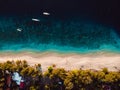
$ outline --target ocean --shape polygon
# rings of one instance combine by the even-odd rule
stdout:
[[[119,53],[120,51],[120,17],[119,9],[120,11],[120,6],[118,3],[119,0],[111,0],[107,1],[103,0],[98,1],[94,0],[11,0],[1,0],[0,3],[0,52],[9,52],[7,51],[16,52],[22,51],[41,52],[52,51],[56,52],[69,53],[73,52],[78,53],[100,52],[103,51],[111,52],[115,52]],[[47,14],[42,12],[48,12]]]
[[[70,16],[66,16],[62,17],[54,16],[51,12],[50,15],[46,16],[41,14],[39,15],[20,15],[0,15],[0,51],[3,52],[9,51],[16,52],[22,51],[41,52],[52,51],[56,52],[69,53],[83,53],[98,52],[102,51],[115,52],[120,53],[120,33],[118,33],[118,31],[114,26],[105,24],[96,20],[86,18],[78,15],[72,17]],[[39,21],[34,21],[37,20]]]

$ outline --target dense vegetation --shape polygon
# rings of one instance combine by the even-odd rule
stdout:
[[[4,71],[8,70],[10,73],[8,74],[12,75],[12,73],[17,72],[23,77],[25,78],[25,89],[28,90],[109,90],[105,88],[107,87],[106,86],[112,89],[110,90],[120,90],[120,71],[117,72],[109,71],[105,68],[100,71],[90,70],[81,70],[83,69],[78,70],[74,70],[68,71],[63,68],[56,68],[56,66],[54,65],[49,67],[47,71],[43,73],[41,69],[41,64],[38,64],[33,66],[29,66],[27,62],[24,60],[22,61],[20,60],[15,61],[17,62],[13,61],[9,61],[2,63],[0,63],[0,90],[5,90],[2,88],[4,88],[6,80],[5,75],[6,77],[6,72]],[[17,90],[18,85],[16,85],[16,83],[11,80],[12,82],[11,87],[13,90]],[[22,90],[24,90],[23,88]]]

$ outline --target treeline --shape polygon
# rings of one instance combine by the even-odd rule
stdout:
[[[28,64],[24,59],[23,61],[19,60],[15,61],[7,61],[3,63],[0,63],[0,90],[18,90],[18,89],[23,90],[120,90],[120,71],[109,71],[107,70],[109,69],[105,68],[100,71],[92,70],[81,70],[83,69],[75,70],[69,70],[71,71],[66,70],[63,68],[56,68],[56,65],[53,65],[47,68],[49,69],[43,73],[42,70],[41,64],[37,64],[33,66],[28,65]],[[20,75],[21,79],[19,84],[17,80],[15,80],[14,75],[16,71]],[[22,88],[22,89],[20,89],[21,87],[19,86],[22,85]],[[21,84],[21,80],[22,82],[22,84]],[[24,85],[23,83],[24,81]]]

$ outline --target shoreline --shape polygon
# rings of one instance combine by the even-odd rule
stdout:
[[[25,52],[20,52],[16,53],[12,52],[4,52],[0,53],[0,62],[4,62],[8,60],[15,60],[13,61],[20,60],[26,60],[30,66],[31,65],[32,65],[40,63],[42,67],[43,71],[46,71],[48,67],[54,64],[55,64],[57,68],[65,68],[67,70],[78,69],[82,68],[83,69],[88,69],[101,70],[103,68],[108,68],[108,70],[112,71],[116,71],[120,70],[120,55],[119,53],[105,52],[90,53],[86,54],[70,53],[66,54],[64,53],[50,52],[50,51],[41,53],[33,52],[27,52],[23,51]]]
[[[73,54],[77,55],[75,54],[80,55],[96,55],[94,54],[99,55],[120,55],[120,52],[117,51],[107,50],[102,49],[104,50],[89,50],[85,52],[79,51],[66,51],[65,53],[65,51],[50,49],[43,51],[36,50],[32,49],[34,50],[30,49],[31,50],[27,49],[22,49],[24,50],[10,50],[0,51],[0,57],[1,55],[10,54],[24,54],[22,53],[27,54],[45,54],[52,53],[62,55],[68,55],[72,54],[73,56]]]

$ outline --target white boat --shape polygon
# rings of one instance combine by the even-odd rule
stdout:
[[[51,14],[47,12],[43,12],[43,15],[49,15]]]
[[[17,31],[21,32],[23,30],[20,28],[18,28]]]
[[[40,22],[39,21],[41,20],[33,18],[32,17],[32,21]]]

